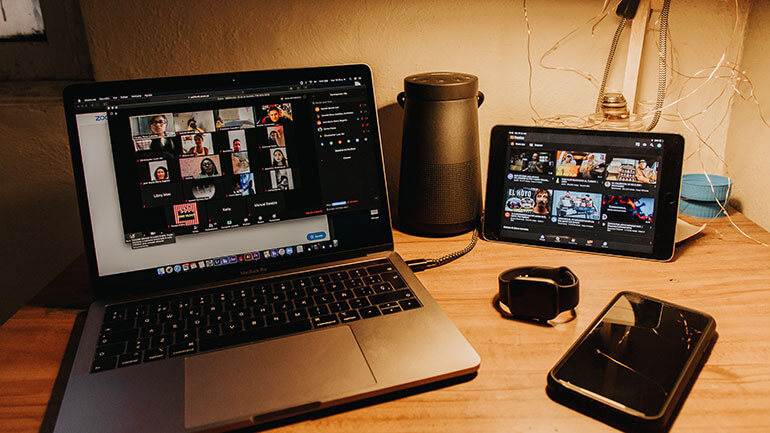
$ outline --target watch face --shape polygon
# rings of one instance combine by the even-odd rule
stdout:
[[[511,280],[510,287],[509,310],[515,315],[545,319],[552,319],[558,315],[558,288],[554,281],[546,278],[528,277],[519,277]]]

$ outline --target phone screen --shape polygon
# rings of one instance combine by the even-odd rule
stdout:
[[[613,303],[566,358],[561,361],[553,371],[554,378],[569,388],[587,391],[583,393],[597,395],[623,406],[626,410],[637,415],[652,416],[659,414],[663,409],[709,325],[711,318],[705,315],[647,298],[634,293],[622,293]]]

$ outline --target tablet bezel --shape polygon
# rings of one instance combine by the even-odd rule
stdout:
[[[670,260],[673,256],[676,225],[678,210],[684,147],[684,138],[679,134],[626,131],[617,131],[553,128],[507,125],[495,125],[491,131],[482,237],[487,240],[552,248],[664,261]],[[510,131],[524,132],[549,133],[628,138],[661,138],[666,141],[663,147],[661,170],[658,177],[660,187],[656,198],[657,214],[653,237],[653,249],[650,253],[565,243],[556,244],[501,236],[501,223],[503,212],[503,199],[509,142]]]

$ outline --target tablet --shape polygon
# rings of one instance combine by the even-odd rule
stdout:
[[[673,255],[684,146],[684,137],[674,134],[566,129],[498,125],[493,128],[491,135],[483,233],[487,240],[508,242],[658,260],[669,260]]]

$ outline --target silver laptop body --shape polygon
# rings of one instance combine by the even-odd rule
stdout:
[[[475,372],[479,366],[479,357],[394,250],[371,73],[365,65],[255,72],[75,85],[64,91],[64,99],[89,268],[96,301],[90,306],[56,423],[55,432],[150,432],[223,431],[268,422]]]

